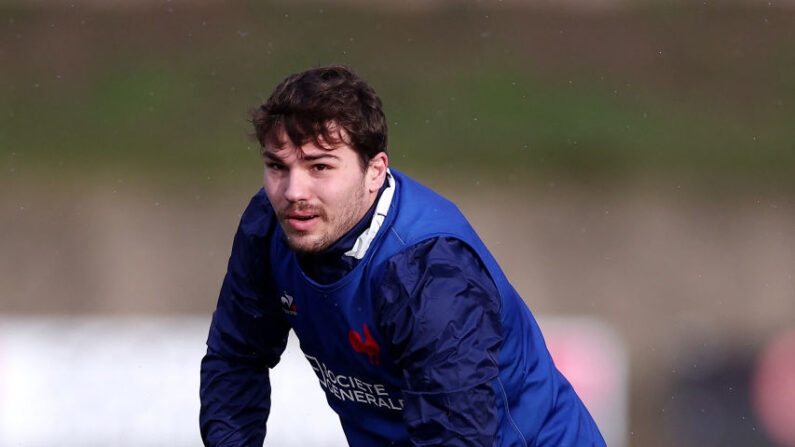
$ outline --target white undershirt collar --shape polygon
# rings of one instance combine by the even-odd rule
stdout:
[[[353,257],[356,259],[362,259],[366,253],[384,221],[392,201],[395,190],[395,182],[390,170],[387,168],[386,177],[387,186],[378,201],[370,226],[359,236],[350,250],[344,253],[344,255]]]

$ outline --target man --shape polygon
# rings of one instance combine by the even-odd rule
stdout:
[[[397,171],[388,169],[386,121],[377,95],[365,82],[344,66],[327,66],[292,75],[280,84],[265,104],[253,112],[253,122],[265,161],[264,188],[253,197],[241,220],[210,331],[201,371],[201,432],[206,445],[262,445],[270,407],[268,370],[277,364],[292,328],[333,409],[338,414],[350,446],[410,445],[477,446],[576,446],[605,445],[593,420],[565,378],[555,369],[533,316],[468,223],[453,204]]]

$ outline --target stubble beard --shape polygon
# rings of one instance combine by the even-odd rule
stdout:
[[[369,208],[365,202],[365,187],[363,178],[362,184],[352,189],[349,194],[350,200],[345,203],[338,216],[329,216],[321,205],[294,205],[287,208],[278,213],[279,220],[286,238],[287,245],[293,251],[304,254],[321,252],[332,245],[359,222],[364,216]],[[314,228],[307,231],[295,231],[284,220],[289,213],[299,210],[309,211],[317,215],[320,220],[317,225],[326,228]],[[316,231],[321,232],[314,237],[311,235]]]

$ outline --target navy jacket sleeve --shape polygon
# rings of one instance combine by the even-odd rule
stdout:
[[[235,237],[227,271],[213,317],[207,342],[207,352],[201,362],[200,415],[201,436],[206,446],[237,446],[262,445],[266,431],[265,426],[270,407],[270,387],[268,370],[277,364],[286,345],[289,325],[274,296],[270,274],[267,241],[276,223],[272,216],[272,210],[262,191],[253,198],[243,215]]]
[[[502,338],[499,297],[494,282],[472,250],[458,239],[442,237],[422,242],[395,255],[387,264],[380,291],[380,302],[376,303],[382,332],[392,343],[392,354],[403,371],[404,419],[414,445],[477,446],[494,445],[498,422],[494,390],[491,383],[498,375],[498,354]]]

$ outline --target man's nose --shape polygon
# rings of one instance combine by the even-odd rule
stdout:
[[[287,183],[284,194],[286,199],[291,202],[305,201],[310,198],[310,180],[306,174],[299,169],[291,169],[287,178]]]

